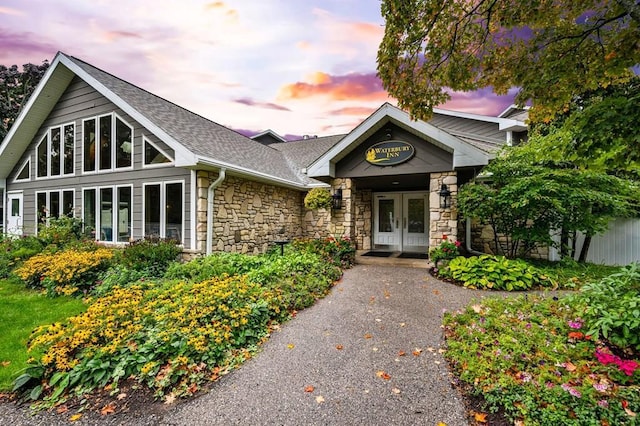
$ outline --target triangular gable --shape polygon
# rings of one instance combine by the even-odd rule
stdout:
[[[414,133],[446,151],[453,153],[453,168],[487,165],[491,155],[424,121],[411,119],[409,114],[386,102],[338,143],[308,167],[307,174],[311,177],[321,177],[326,176],[335,177],[335,164],[343,158],[371,135],[389,122],[393,123]]]

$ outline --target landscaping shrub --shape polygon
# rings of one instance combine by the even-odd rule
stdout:
[[[113,256],[113,252],[105,248],[99,248],[92,251],[82,251],[73,249],[52,253],[41,253],[31,257],[15,270],[15,274],[23,280],[28,288],[45,289],[49,295],[86,293],[94,286],[99,274],[107,268]]]
[[[12,270],[24,260],[34,255],[39,253],[44,249],[44,245],[38,238],[31,236],[26,236],[18,238],[3,238],[0,242],[0,278],[5,278],[9,276]]]
[[[165,278],[172,279],[186,279],[192,281],[202,281],[211,278],[245,274],[254,269],[261,267],[268,259],[264,256],[256,256],[234,253],[221,252],[213,254],[209,256],[197,258],[185,263],[174,263],[169,266],[165,274]]]
[[[40,225],[38,229],[38,238],[42,241],[45,246],[54,245],[63,248],[70,244],[73,244],[83,239],[82,228],[82,221],[77,218],[66,216],[62,216],[58,218],[49,218],[47,224]]]
[[[517,290],[527,290],[537,286],[547,286],[552,283],[534,267],[519,259],[507,259],[502,256],[481,255],[476,257],[458,257],[450,261],[447,267],[438,271],[444,277],[459,281],[466,287],[474,289],[487,289],[512,291]]]
[[[170,264],[176,261],[182,250],[173,240],[162,240],[143,239],[131,243],[125,247],[119,260],[122,265],[138,271],[145,271],[148,277],[158,278],[163,276]]]
[[[323,208],[330,209],[333,203],[333,199],[331,194],[327,188],[318,188],[320,187],[311,189],[305,196],[304,203],[306,208],[314,210]]]
[[[321,239],[313,239],[309,238],[303,239],[297,239],[292,242],[292,249],[303,252],[311,252],[319,255],[325,260],[343,268],[350,268],[353,264],[355,260],[355,254],[356,250],[355,245],[348,237],[337,238],[331,237]]]
[[[30,374],[42,373],[46,385],[33,392],[38,397],[43,390],[51,403],[60,402],[66,393],[72,391],[82,393],[111,383],[116,387],[120,379],[132,376],[154,389],[159,396],[168,392],[180,395],[196,392],[198,382],[211,375],[211,368],[225,366],[237,355],[234,351],[249,348],[261,340],[267,333],[267,324],[273,313],[269,310],[273,297],[272,293],[242,277],[231,277],[194,283],[173,281],[151,287],[133,286],[125,289],[117,288],[110,294],[95,300],[84,314],[36,330],[29,344],[29,350],[43,354],[39,357],[40,369],[34,368]],[[28,373],[16,383],[26,383],[30,377]]]
[[[486,401],[486,411],[495,412],[501,409],[514,424],[539,425],[636,425],[635,413],[640,412],[640,393],[638,387],[640,376],[640,364],[635,360],[614,355],[601,343],[586,334],[580,311],[576,311],[567,298],[558,300],[529,295],[522,297],[501,299],[493,298],[470,306],[460,313],[445,313],[444,321],[447,349],[445,355],[464,390]]]
[[[460,255],[459,249],[460,245],[460,241],[454,241],[456,242],[449,241],[445,234],[442,241],[438,247],[432,248],[429,252],[429,258],[437,269],[438,263],[442,261],[448,262],[453,259]]]
[[[587,332],[595,338],[603,337],[613,344],[620,348],[633,348],[640,352],[640,264],[636,263],[626,266],[621,272],[613,274],[596,282],[588,284],[582,287],[579,293],[574,296],[572,300],[583,312],[582,317],[588,330]]]

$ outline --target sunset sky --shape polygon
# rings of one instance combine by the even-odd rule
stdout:
[[[191,0],[3,0],[0,6],[0,65],[50,62],[58,51],[74,56],[221,124],[246,133],[255,133],[269,128],[290,138],[307,134],[320,136],[347,132],[386,101],[396,104],[384,91],[376,73],[376,52],[384,32],[379,0],[232,0],[211,2]],[[452,100],[441,108],[496,116],[512,102],[512,96],[496,97],[487,91],[454,95]]]

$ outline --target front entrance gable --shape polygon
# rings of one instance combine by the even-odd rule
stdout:
[[[488,154],[435,126],[420,120],[412,120],[408,114],[390,104],[386,103],[365,120],[338,143],[308,167],[307,174],[311,177],[336,177],[336,165],[362,144],[391,124],[407,131],[443,150],[452,154],[452,160],[451,169],[473,166],[483,166],[487,164],[490,158]]]

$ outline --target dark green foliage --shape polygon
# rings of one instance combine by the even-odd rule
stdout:
[[[229,253],[223,252],[209,256],[201,257],[185,263],[175,263],[169,266],[165,274],[165,278],[172,279],[184,279],[196,282],[218,277],[238,275],[243,275],[254,269],[259,268],[268,260],[263,256],[250,256],[237,253]]]
[[[177,261],[178,257],[181,253],[181,249],[173,240],[159,240],[143,239],[131,243],[123,250],[120,261],[121,265],[133,270],[140,271],[144,271],[147,277],[152,278],[162,277],[167,269],[172,263]]]
[[[588,284],[582,287],[579,293],[572,297],[572,302],[584,312],[582,316],[589,333],[596,338],[601,337],[622,349],[629,347],[640,352],[640,264],[636,263],[627,266],[620,271],[596,282]]]
[[[440,270],[441,275],[462,283],[466,287],[476,289],[485,289],[515,291],[520,290],[528,290],[534,287],[541,287],[550,286],[551,283],[546,276],[523,260],[518,259],[512,260],[499,256],[482,255],[477,257],[458,257],[450,261],[447,268]]]
[[[38,231],[38,237],[42,242],[46,246],[54,245],[59,248],[66,247],[70,245],[74,245],[84,240],[82,230],[82,221],[78,218],[66,216],[60,216],[62,217],[48,219],[47,224],[40,224]]]
[[[297,239],[292,242],[292,246],[295,250],[302,251],[307,251],[318,254],[325,260],[343,268],[348,268],[352,266],[355,260],[355,253],[356,251],[354,243],[347,237],[337,238],[330,237],[322,239]]]
[[[34,255],[39,253],[44,249],[44,245],[38,238],[31,236],[25,236],[16,239],[8,238],[4,238],[0,240],[0,278],[4,278],[8,277],[12,270],[22,261]]]
[[[429,252],[429,257],[432,262],[437,269],[439,262],[445,261],[445,264],[452,260],[460,255],[459,250],[460,242],[458,241],[452,242],[446,239],[443,239],[439,246],[432,248]]]

